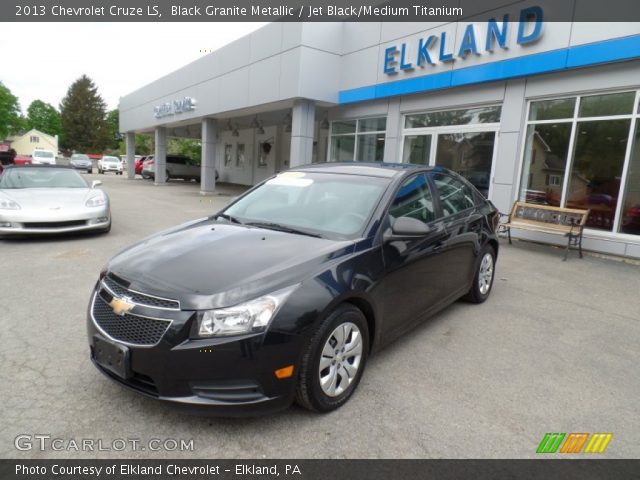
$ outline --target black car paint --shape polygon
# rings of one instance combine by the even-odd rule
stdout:
[[[286,408],[294,398],[296,376],[278,381],[273,371],[289,364],[298,366],[309,339],[325,316],[343,302],[352,303],[363,311],[369,325],[371,350],[376,351],[469,291],[481,248],[490,242],[497,253],[495,229],[496,208],[483,198],[480,207],[432,222],[427,237],[392,239],[386,211],[400,184],[410,175],[442,169],[404,165],[362,166],[356,171],[362,175],[387,176],[391,181],[358,240],[329,240],[233,224],[212,217],[177,227],[148,238],[121,252],[108,265],[107,272],[128,288],[150,294],[180,300],[182,309],[159,344],[152,348],[131,348],[131,368],[140,379],[121,380],[98,366],[103,373],[135,390],[201,412],[200,407],[216,407],[205,412],[226,415],[239,415],[270,412]],[[300,285],[280,309],[266,332],[229,337],[195,339],[193,335],[198,310],[231,306],[294,284]],[[306,171],[355,173],[351,165],[307,166]],[[88,333],[90,344],[100,333],[91,318],[91,305],[88,312]],[[146,379],[153,379],[155,390],[146,389]],[[430,179],[429,187],[437,200],[436,188]]]

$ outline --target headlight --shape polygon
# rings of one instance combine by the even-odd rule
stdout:
[[[266,330],[270,322],[281,306],[298,285],[289,287],[247,302],[231,307],[201,312],[198,319],[198,337],[224,336],[235,335]]]
[[[17,210],[21,208],[19,204],[16,202],[10,199],[0,198],[0,209],[4,209]]]
[[[85,204],[88,207],[97,207],[105,205],[106,201],[106,199],[104,195],[99,195],[101,196],[94,196],[88,199]]]

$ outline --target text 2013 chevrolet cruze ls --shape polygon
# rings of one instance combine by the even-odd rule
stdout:
[[[357,388],[369,354],[460,297],[483,303],[491,291],[497,251],[497,209],[463,178],[444,169],[402,164],[330,164],[299,167],[278,175],[255,187],[213,217],[197,220],[154,235],[124,250],[111,260],[97,282],[88,310],[88,335],[93,363],[109,378],[149,396],[222,415],[255,414],[286,408],[293,400],[310,409],[325,412],[343,405]]]

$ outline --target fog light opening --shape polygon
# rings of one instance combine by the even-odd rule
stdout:
[[[278,379],[282,379],[289,378],[293,375],[294,368],[293,364],[285,367],[275,370],[275,375]]]

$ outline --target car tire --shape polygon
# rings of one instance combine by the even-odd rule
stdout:
[[[477,304],[485,302],[490,295],[495,275],[495,264],[496,256],[494,248],[490,245],[485,245],[478,257],[473,283],[470,290],[462,299]]]
[[[109,225],[102,230],[101,233],[105,234],[110,232],[112,224],[112,222],[110,222]]]
[[[328,412],[338,408],[347,402],[356,389],[364,371],[369,349],[369,333],[366,319],[361,311],[353,305],[343,304],[327,316],[309,341],[301,362],[296,395],[297,403],[307,409],[318,412]],[[321,361],[327,364],[321,370]],[[342,330],[342,341],[339,334]],[[346,339],[343,333],[347,332]]]
[[[87,172],[88,174],[92,174],[93,170],[92,169],[88,169]]]
[[[165,181],[167,181],[168,182],[171,178],[170,174],[168,170],[166,170],[166,176]]]

